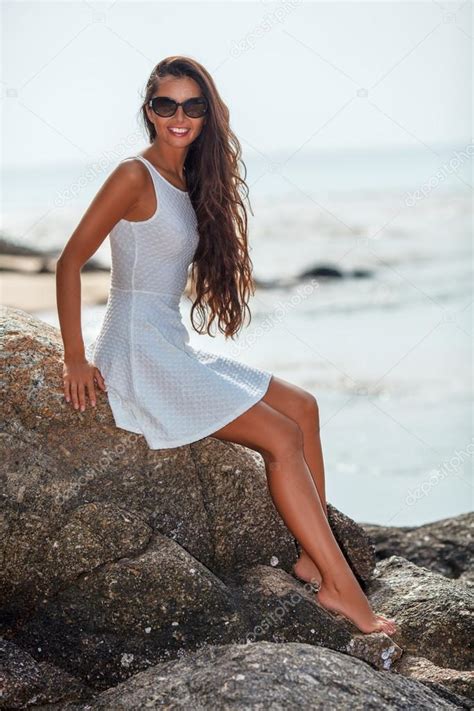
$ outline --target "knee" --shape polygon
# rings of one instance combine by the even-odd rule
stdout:
[[[284,422],[278,428],[274,435],[271,449],[267,458],[267,463],[273,463],[287,459],[292,456],[303,451],[304,439],[303,433],[298,423],[292,419],[285,417]]]
[[[300,409],[299,419],[303,426],[313,426],[315,423],[319,429],[319,407],[316,398],[306,390],[300,399]]]

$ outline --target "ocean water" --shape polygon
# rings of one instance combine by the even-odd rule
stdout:
[[[472,174],[469,146],[443,146],[430,151],[423,147],[392,151],[279,155],[246,160],[253,215],[249,213],[251,255],[256,279],[267,287],[258,288],[250,303],[252,319],[236,341],[201,336],[193,330],[189,318],[191,303],[184,297],[180,306],[193,345],[272,370],[276,377],[314,393],[319,403],[328,500],[356,520],[391,525],[415,525],[472,510],[472,465],[474,446],[472,431]],[[9,171],[6,177],[4,228],[8,236],[44,250],[63,246],[101,183],[116,164],[114,159],[104,167],[53,166],[23,171]],[[89,343],[98,332],[106,307],[83,308],[83,336]],[[335,267],[347,276],[341,279],[297,279],[302,270],[321,265]],[[110,263],[108,239],[95,254],[105,263]],[[37,317],[58,326],[56,312],[43,312]],[[367,272],[369,276],[356,278],[353,270]]]

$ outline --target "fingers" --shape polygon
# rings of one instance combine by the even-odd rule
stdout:
[[[107,388],[103,377],[99,370],[95,368],[90,376],[89,380],[73,380],[66,376],[64,378],[64,395],[66,402],[71,402],[75,409],[83,412],[86,408],[86,393],[91,406],[95,407],[97,402],[97,395],[95,382],[101,390],[107,392]]]
[[[70,388],[72,403],[75,409],[78,409],[79,405],[77,382],[73,381],[70,384]]]
[[[85,391],[85,386],[83,382],[78,383],[78,393],[79,397],[80,411],[82,412],[84,411],[86,406]]]
[[[98,368],[96,368],[94,372],[94,375],[97,381],[98,385],[103,391],[107,391],[107,389],[103,377]]]
[[[96,405],[96,395],[93,378],[91,377],[90,381],[88,381],[87,386],[87,390],[90,403],[94,408]]]
[[[84,384],[80,382],[71,381],[70,387],[71,395],[72,402],[75,409],[80,409],[81,412],[85,410],[85,391]]]

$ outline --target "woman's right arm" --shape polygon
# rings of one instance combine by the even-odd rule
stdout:
[[[86,388],[92,406],[96,404],[94,377],[102,390],[107,390],[101,372],[86,360],[81,324],[81,269],[96,251],[115,225],[138,201],[143,189],[143,171],[134,162],[120,164],[107,179],[95,197],[68,241],[56,263],[56,296],[59,322],[64,348],[64,362],[63,369],[64,395],[67,402],[71,401],[75,408],[83,411],[86,405],[85,396]]]

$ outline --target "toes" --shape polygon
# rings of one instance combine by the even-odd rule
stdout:
[[[398,625],[395,619],[393,618],[386,618],[389,625],[392,630],[392,632],[394,632],[398,631]]]
[[[388,627],[388,630],[390,634],[394,634],[397,633],[398,629],[396,625],[392,624],[391,623]]]
[[[383,632],[388,635],[392,635],[394,634],[399,630],[396,624],[387,618],[383,617],[384,616],[379,616],[378,630]]]
[[[383,620],[384,624],[387,626],[394,632],[398,630],[398,626],[396,621],[395,618],[388,618],[382,615],[378,616]]]

